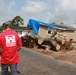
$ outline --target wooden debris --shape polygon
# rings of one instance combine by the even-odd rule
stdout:
[[[49,53],[50,51],[50,46],[46,45],[42,45],[46,47],[45,48],[44,53]]]
[[[63,49],[72,50],[74,46],[72,44],[73,39],[69,39],[68,41],[67,39],[65,43],[62,47]]]
[[[43,41],[42,39],[38,39],[38,44],[41,45]]]
[[[51,48],[58,51],[62,48],[61,47],[57,42],[58,41],[52,40],[50,41],[51,45]]]

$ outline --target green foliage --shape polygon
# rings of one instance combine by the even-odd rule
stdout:
[[[0,32],[4,31],[3,30],[3,25],[0,25]]]
[[[65,24],[62,22],[60,22],[60,24]]]
[[[19,16],[18,16],[14,17],[15,18],[11,21],[11,25],[14,26],[19,26],[24,24],[23,21],[23,19]]]
[[[23,21],[25,21],[19,16],[14,17],[12,20],[6,22],[10,22],[10,23],[12,27],[17,27],[15,26],[19,27],[20,25],[24,25]],[[3,31],[3,27],[4,23],[0,26],[0,32]]]

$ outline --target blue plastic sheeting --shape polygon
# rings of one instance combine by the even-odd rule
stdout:
[[[40,24],[44,24],[44,25],[54,29],[56,29],[56,25],[55,27],[54,25],[42,22],[32,19],[29,19],[29,20],[27,25],[31,27],[32,27],[32,28],[37,35],[39,31]]]

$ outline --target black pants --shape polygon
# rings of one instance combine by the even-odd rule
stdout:
[[[12,75],[18,75],[17,70],[17,64],[10,64],[12,65],[6,64],[1,64],[2,70],[2,71],[1,75],[7,75],[8,70],[8,66],[10,66],[11,74]]]

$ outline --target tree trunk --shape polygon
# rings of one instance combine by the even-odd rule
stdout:
[[[59,44],[64,45],[66,40],[60,37],[55,37],[55,39]]]
[[[50,40],[51,46],[51,48],[57,51],[58,51],[62,48],[61,47],[55,40]]]

